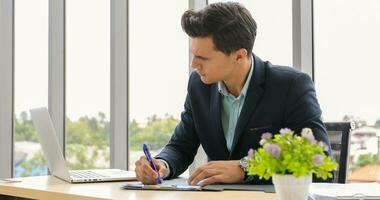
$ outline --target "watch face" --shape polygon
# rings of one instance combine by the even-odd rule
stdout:
[[[245,171],[248,167],[248,159],[245,157],[241,159],[240,161],[241,169],[242,167]]]

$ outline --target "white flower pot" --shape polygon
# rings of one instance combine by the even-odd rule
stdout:
[[[271,177],[275,187],[277,200],[307,200],[308,196],[308,192],[310,184],[312,181],[312,175],[306,176],[296,177],[292,175],[281,175],[275,174]]]

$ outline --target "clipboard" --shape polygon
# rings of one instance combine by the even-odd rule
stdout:
[[[122,185],[122,189],[131,190],[157,190],[176,191],[223,191],[223,189],[219,188],[209,188],[200,186],[182,185],[159,184],[157,185],[148,185],[140,183],[126,183],[123,187]]]
[[[222,191],[226,190],[243,191],[262,191],[268,193],[274,193],[275,191],[273,185],[261,185],[239,184],[216,184],[204,186],[193,186],[188,184],[186,179],[182,178],[178,178],[170,180],[165,180],[162,184],[154,185],[145,185],[140,182],[128,182],[120,188],[128,190],[156,190],[179,191]]]

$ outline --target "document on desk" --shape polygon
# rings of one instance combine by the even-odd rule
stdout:
[[[219,184],[204,186],[205,187],[200,186],[196,186],[188,185],[187,180],[182,178],[176,178],[178,179],[166,180],[161,184],[155,185],[145,185],[140,182],[129,182],[121,188],[125,189],[142,190],[165,190],[188,191],[214,191],[233,190],[256,191],[263,191],[269,193],[273,193],[274,189],[273,185],[259,185],[237,184]]]
[[[376,183],[359,183],[343,184],[321,183],[313,183],[310,188],[309,192],[311,197],[315,200],[375,200],[373,199],[380,200],[380,184]]]
[[[205,187],[188,185],[186,179],[178,178],[176,179],[170,180],[166,180],[161,184],[153,185],[143,184],[140,182],[129,182],[125,184],[122,188],[128,190],[128,189],[137,190],[165,190],[186,191],[223,191],[220,189],[208,189]]]

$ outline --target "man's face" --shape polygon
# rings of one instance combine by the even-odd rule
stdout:
[[[206,84],[210,84],[229,79],[232,73],[235,68],[235,64],[234,53],[227,55],[220,51],[216,50],[211,37],[207,37],[199,38],[201,37],[191,38],[191,51],[193,55],[191,65],[193,69],[195,69],[200,76],[202,81]]]

